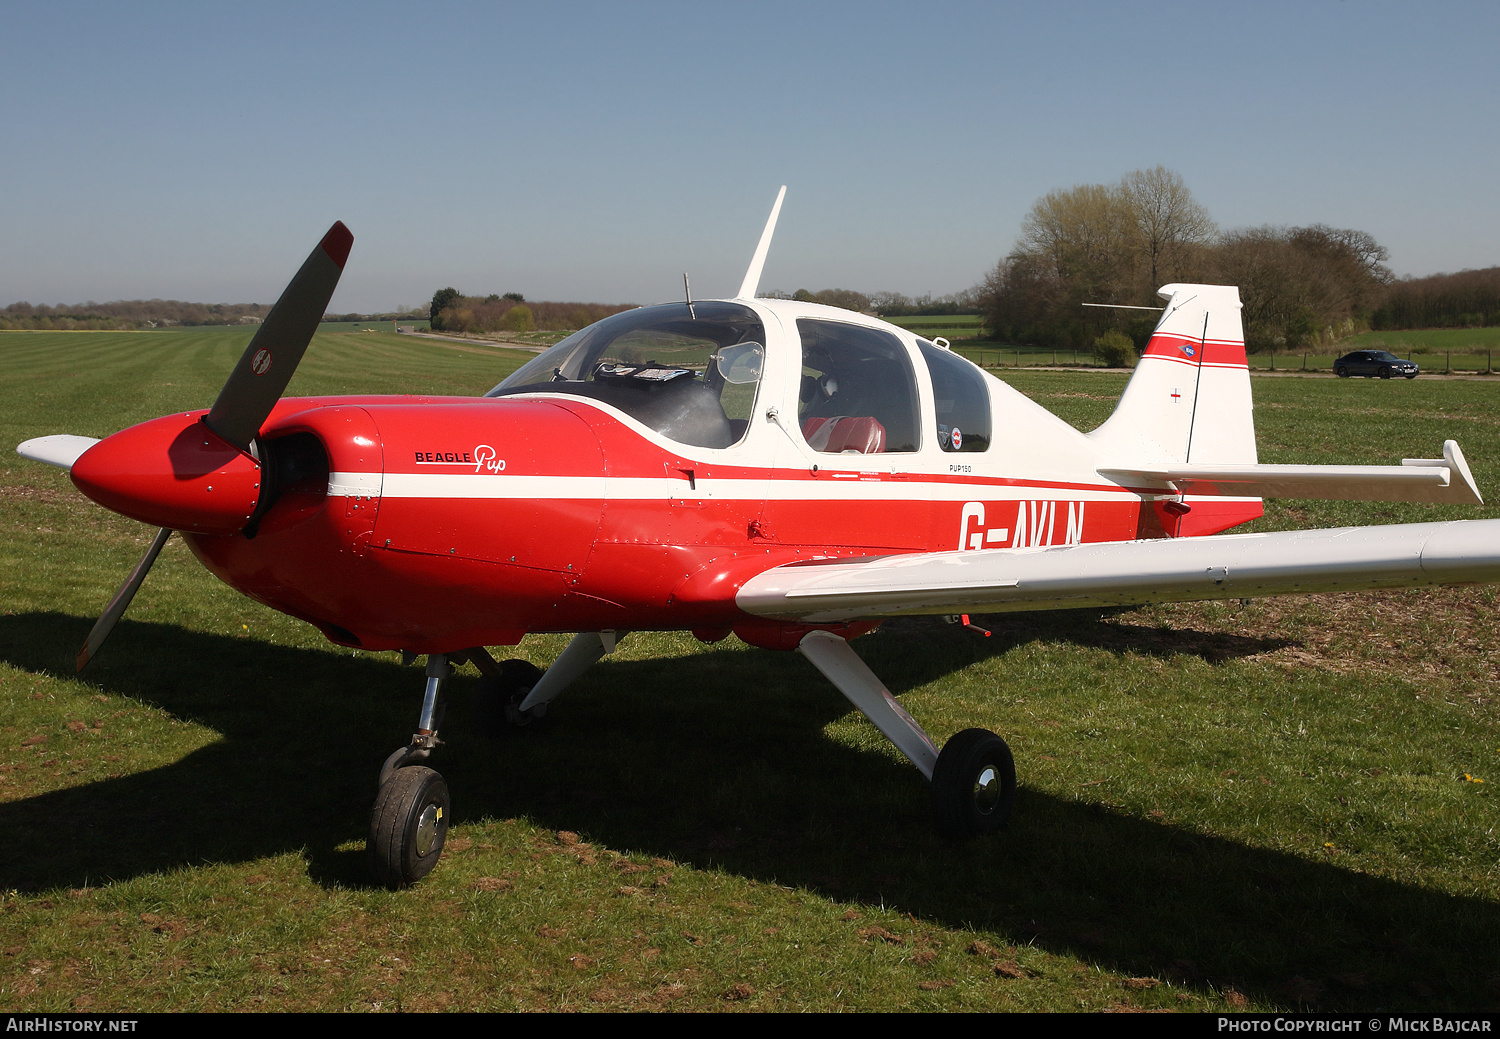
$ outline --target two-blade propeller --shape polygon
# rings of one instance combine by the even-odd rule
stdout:
[[[292,377],[328,305],[352,246],[353,236],[343,223],[336,221],[297,272],[245,350],[204,421],[213,433],[242,452],[255,453],[254,441]],[[78,656],[77,668],[80,672],[94,656],[135,595],[173,529],[161,527],[144,555],[94,626]]]

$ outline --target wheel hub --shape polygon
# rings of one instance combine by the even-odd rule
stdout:
[[[442,808],[435,804],[429,804],[424,807],[419,818],[415,838],[415,847],[419,856],[426,856],[431,850],[437,838],[438,828],[442,818]]]
[[[988,815],[998,807],[1001,798],[1002,786],[999,774],[994,766],[986,766],[980,771],[973,785],[973,799],[976,810],[983,815]]]

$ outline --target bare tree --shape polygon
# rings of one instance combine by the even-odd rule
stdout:
[[[1215,239],[1217,229],[1205,208],[1195,200],[1179,174],[1159,165],[1152,169],[1135,171],[1123,177],[1120,188],[1134,214],[1141,256],[1148,271],[1148,287],[1152,292],[1163,283],[1177,280],[1192,252]]]
[[[1051,192],[1037,201],[1023,221],[1021,236],[1012,255],[1027,254],[1052,274],[1070,284],[1075,293],[1107,301],[1127,283],[1135,260],[1134,216],[1129,209],[1129,201],[1120,190],[1103,185],[1079,185],[1070,189]]]

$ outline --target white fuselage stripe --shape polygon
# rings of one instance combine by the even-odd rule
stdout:
[[[585,476],[537,476],[494,474],[331,473],[329,481],[329,494],[373,494],[385,498],[461,499],[652,500],[683,499],[737,501],[845,501],[849,500],[953,502],[1050,499],[1080,501],[1132,500],[1138,496],[1128,489],[1061,487],[920,481],[909,476],[898,479],[882,476],[839,480],[699,479],[691,487],[686,479]],[[1171,491],[1162,490],[1161,495],[1176,497]]]

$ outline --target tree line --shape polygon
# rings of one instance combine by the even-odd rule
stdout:
[[[611,304],[564,302],[529,302],[519,293],[491,294],[487,296],[467,296],[450,286],[436,292],[429,307],[429,316],[432,329],[459,333],[546,330],[566,331],[580,329],[605,317],[633,308],[636,304]]]
[[[259,322],[272,308],[263,304],[208,304],[154,299],[51,306],[24,302],[13,303],[0,310],[0,329],[61,329],[126,330],[151,327],[228,325]]]
[[[1369,327],[1392,282],[1387,251],[1366,232],[1317,224],[1301,227],[1267,226],[1221,231],[1177,174],[1160,166],[1128,174],[1115,185],[1084,185],[1049,193],[1032,205],[1013,250],[988,274],[980,289],[988,330],[999,338],[1064,347],[1090,347],[1108,331],[1122,332],[1143,348],[1157,317],[1144,311],[1087,307],[1086,303],[1158,308],[1157,287],[1174,281],[1239,285],[1247,346],[1252,352],[1296,349],[1333,341]]]
[[[211,304],[155,299],[51,306],[17,302],[0,309],[0,330],[135,330],[172,327],[221,326],[260,323],[272,309],[271,304]],[[400,308],[396,311],[376,314],[324,314],[323,321],[354,322],[375,322],[424,317],[425,309]]]
[[[1383,301],[1376,309],[1371,320],[1372,327],[1381,330],[1419,328],[1500,327],[1500,266],[1396,281],[1388,287]]]
[[[878,291],[867,295],[856,290],[833,288],[813,292],[806,289],[799,289],[794,292],[771,290],[759,294],[762,298],[785,299],[816,303],[864,313],[874,313],[884,317],[934,315],[977,314],[981,312],[980,286],[975,286],[964,291],[936,298],[926,294],[913,298],[894,291]]]

